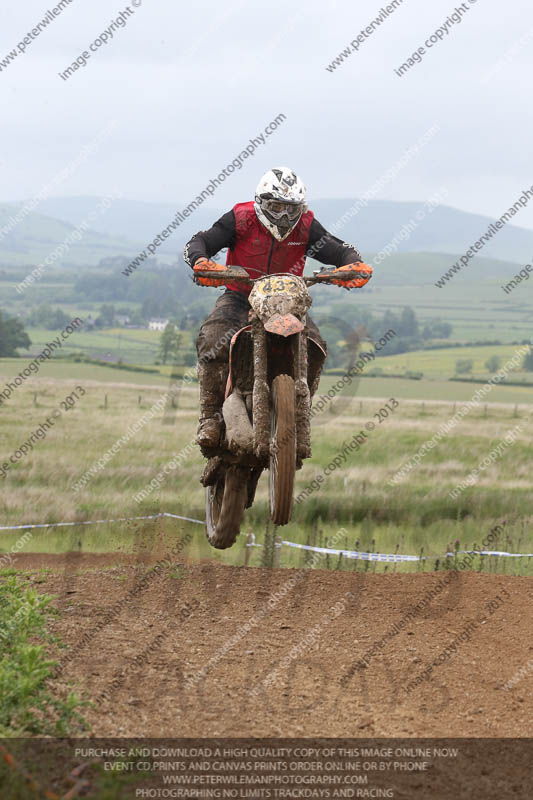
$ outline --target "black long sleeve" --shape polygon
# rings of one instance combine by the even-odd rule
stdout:
[[[311,257],[324,264],[340,267],[348,264],[362,262],[362,258],[356,247],[345,242],[328,232],[315,218],[312,222],[310,230],[309,240],[306,253],[307,257]]]
[[[209,230],[197,232],[186,245],[184,251],[184,259],[192,267],[200,257],[211,258],[222,249],[231,248],[235,245],[236,233],[236,225],[235,216],[233,210],[220,217]],[[346,243],[330,233],[314,218],[310,227],[306,255],[315,259],[321,263],[338,267],[363,261],[361,255],[353,245]]]
[[[235,245],[236,225],[235,216],[233,210],[231,210],[218,219],[210,229],[206,231],[198,231],[184,247],[184,260],[192,267],[201,256],[209,259],[221,250],[225,248],[231,248]]]

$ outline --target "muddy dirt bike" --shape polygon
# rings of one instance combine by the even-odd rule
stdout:
[[[310,419],[311,399],[307,380],[308,358],[308,340],[306,328],[306,313],[312,302],[307,286],[331,282],[331,271],[323,270],[310,278],[284,274],[269,275],[253,280],[242,267],[232,266],[224,274],[225,282],[250,287],[250,323],[234,334],[230,346],[229,373],[222,413],[223,429],[220,446],[208,460],[201,481],[206,488],[206,534],[211,545],[221,550],[232,546],[239,532],[244,510],[252,506],[258,481],[263,470],[269,468],[270,516],[275,525],[285,525],[291,520],[295,471],[302,466],[303,459],[310,457]],[[363,275],[354,269],[343,276],[344,281],[359,278]],[[212,272],[196,271],[196,277],[212,277]]]

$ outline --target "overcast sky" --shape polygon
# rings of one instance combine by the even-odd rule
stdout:
[[[377,16],[387,0],[310,0],[291,5],[281,0],[255,4],[241,0],[179,2],[143,0],[105,46],[92,53],[87,65],[64,82],[59,76],[126,7],[120,0],[75,0],[0,73],[2,105],[0,200],[19,201],[37,193],[113,120],[118,124],[91,156],[51,193],[55,195],[102,195],[115,190],[132,199],[187,203],[281,112],[288,119],[217,191],[210,204],[221,209],[250,198],[261,174],[273,165],[289,165],[307,184],[311,208],[313,197],[353,197],[366,191],[433,123],[442,130],[378,196],[384,199],[423,201],[443,186],[448,190],[446,205],[499,217],[533,181],[531,158],[532,121],[533,9],[529,0],[468,0],[463,18],[401,78],[393,72],[444,23],[459,3],[448,0],[405,0],[333,73],[324,68]],[[55,4],[53,0],[25,0],[4,10],[0,41],[0,63]],[[533,229],[533,200],[512,222]]]

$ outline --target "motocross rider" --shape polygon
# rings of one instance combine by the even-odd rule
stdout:
[[[228,265],[237,265],[245,268],[252,279],[266,274],[287,273],[302,276],[307,255],[334,268],[331,282],[348,289],[361,287],[371,279],[372,268],[364,264],[357,249],[327,232],[307,207],[305,186],[299,177],[287,166],[270,169],[260,180],[253,201],[239,203],[217,220],[210,229],[196,233],[185,246],[184,258],[193,269],[212,272],[211,278],[198,277],[198,282],[204,285],[223,286]],[[201,327],[197,340],[198,370],[200,386],[200,419],[197,442],[204,451],[218,446],[221,432],[220,411],[223,405],[228,371],[230,341],[234,333],[247,324],[250,307],[248,300],[250,289],[230,284],[216,302],[213,310]],[[316,391],[326,353],[326,344],[322,339],[315,324],[307,314],[308,338],[315,344],[309,348],[308,385],[312,394]],[[343,273],[356,267],[367,276],[350,281],[343,280]],[[225,266],[210,259],[223,248],[228,248]]]

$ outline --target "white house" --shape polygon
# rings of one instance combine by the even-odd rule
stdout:
[[[164,331],[169,321],[168,319],[156,318],[150,320],[148,326],[148,330],[160,331]]]

